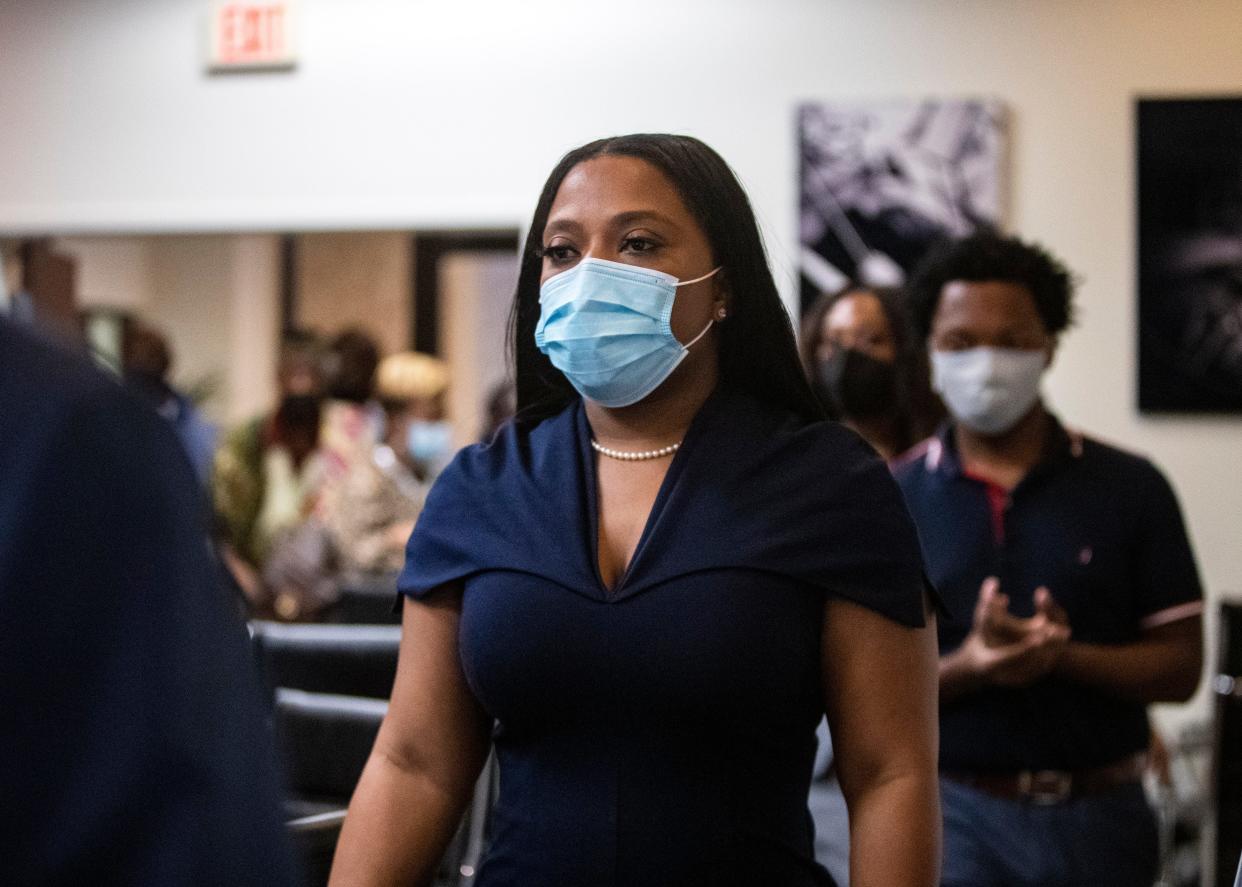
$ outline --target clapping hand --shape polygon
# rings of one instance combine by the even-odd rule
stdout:
[[[1035,591],[1036,613],[1028,618],[1017,617],[1009,610],[1009,598],[1000,592],[999,581],[994,577],[988,577],[982,584],[973,617],[972,628],[960,649],[973,672],[987,683],[1011,687],[1028,686],[1048,674],[1056,664],[1069,640],[1071,632],[1067,615],[1045,587]]]

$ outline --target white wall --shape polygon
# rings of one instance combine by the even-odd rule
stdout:
[[[792,295],[796,210],[793,104],[805,98],[988,95],[1006,100],[1013,114],[1011,227],[1056,248],[1083,277],[1081,326],[1067,338],[1048,387],[1064,418],[1152,455],[1168,470],[1183,498],[1209,589],[1241,592],[1242,420],[1139,418],[1134,407],[1134,297],[1133,98],[1140,94],[1242,91],[1242,15],[1235,0],[676,0],[635,7],[598,0],[446,3],[423,0],[302,0],[301,62],[295,73],[212,77],[203,74],[200,49],[205,0],[4,0],[0,22],[0,235],[27,232],[464,227],[519,224],[528,217],[541,181],[562,151],[592,137],[633,130],[674,130],[702,136],[734,164],[752,194],[784,292]]]

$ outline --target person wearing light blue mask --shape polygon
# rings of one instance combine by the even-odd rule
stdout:
[[[661,385],[711,329],[713,324],[728,317],[723,302],[716,309],[716,315],[684,346],[671,330],[671,317],[678,288],[698,283],[717,275],[718,267],[691,280],[680,281],[668,273],[590,256],[543,282],[540,295],[541,315],[536,331],[536,344],[582,395],[605,407],[618,408],[637,404]]]
[[[436,419],[414,418],[409,424],[406,437],[406,453],[415,463],[433,476],[446,464],[453,452],[452,443],[453,432],[452,425],[445,419]]]
[[[423,483],[433,480],[454,454],[452,424],[446,419],[444,401],[448,387],[448,370],[445,362],[433,356],[417,352],[402,352],[387,356],[378,367],[376,383],[377,395],[385,411],[384,444],[393,454],[382,458],[397,462]]]
[[[342,484],[330,526],[337,552],[344,569],[370,573],[392,573],[401,568],[405,546],[426,496],[431,480],[452,457],[452,430],[444,418],[443,399],[448,383],[448,372],[443,360],[418,352],[401,352],[384,357],[376,370],[375,393],[384,413],[384,434],[370,452],[370,458],[351,466],[347,481]]]
[[[931,355],[934,388],[942,397],[955,417],[974,432],[987,437],[998,437],[1010,431],[1025,417],[1031,415],[1039,398],[1041,379],[1050,358],[1048,351],[1042,348],[990,347],[981,346],[958,350],[934,350]]]
[[[982,884],[1089,884],[1104,887],[1148,887],[1156,877],[1157,831],[1141,783],[1151,736],[1145,705],[1187,700],[1198,683],[1202,656],[1201,587],[1185,525],[1169,483],[1151,463],[1063,427],[1041,398],[1040,383],[1073,316],[1071,275],[1059,261],[1038,246],[988,232],[945,245],[927,258],[910,283],[911,300],[931,354],[933,381],[952,417],[935,436],[900,460],[894,471],[921,534],[929,576],[946,601],[950,616],[940,624],[941,795],[945,814],[943,887],[971,887]]]
[[[852,861],[860,881],[930,887],[936,883],[939,831],[934,760],[935,632],[914,529],[887,468],[858,436],[826,418],[801,369],[791,324],[768,268],[754,215],[735,175],[714,151],[690,136],[632,135],[593,142],[567,154],[545,184],[522,255],[511,326],[518,413],[485,442],[463,449],[435,482],[408,545],[398,590],[405,597],[402,660],[387,717],[341,833],[331,884],[429,882],[491,747],[501,772],[489,848],[477,868],[476,887],[680,885],[687,887],[831,887],[835,881],[815,860],[807,800],[819,718],[827,712],[858,845]]]

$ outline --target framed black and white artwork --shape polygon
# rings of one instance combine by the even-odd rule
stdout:
[[[1141,412],[1242,413],[1242,97],[1232,98],[1140,98],[1137,108],[1138,272],[1138,401]]]
[[[931,245],[946,236],[962,236],[982,226],[1000,227],[1005,186],[1006,117],[1002,103],[991,100],[930,100],[803,103],[798,109],[798,141],[800,153],[800,248],[801,304],[804,311],[820,292],[834,291],[851,282],[875,286],[899,286]]]

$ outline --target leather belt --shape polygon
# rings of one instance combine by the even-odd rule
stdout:
[[[1070,771],[1046,770],[1029,770],[1012,773],[942,771],[941,775],[947,779],[1001,798],[1024,801],[1038,805],[1050,805],[1064,802],[1073,798],[1100,794],[1121,786],[1139,782],[1147,765],[1147,753],[1139,753],[1110,764],[1095,768]]]

